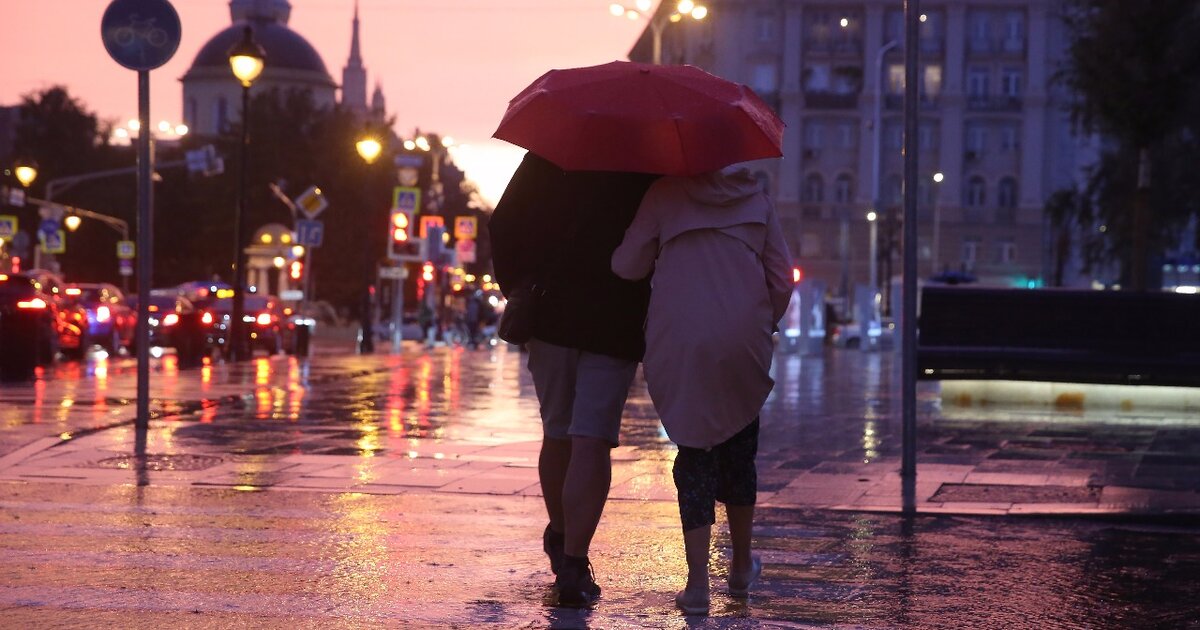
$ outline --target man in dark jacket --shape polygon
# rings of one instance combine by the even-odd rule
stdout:
[[[645,350],[643,329],[649,297],[648,281],[628,282],[611,273],[611,257],[655,176],[629,173],[566,172],[530,152],[516,171],[489,222],[495,275],[506,296],[515,288],[535,283],[538,291],[533,338],[528,344],[528,365],[538,394],[544,434],[539,460],[539,476],[549,519],[542,541],[555,575],[562,606],[590,606],[600,594],[588,561],[588,550],[602,513],[611,480],[610,448],[617,447],[622,410],[637,366]]]

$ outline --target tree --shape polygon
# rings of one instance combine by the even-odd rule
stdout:
[[[1082,130],[1101,133],[1114,144],[1090,175],[1087,202],[1062,206],[1073,209],[1082,224],[1101,220],[1106,228],[1089,262],[1094,263],[1104,254],[1121,260],[1123,282],[1136,290],[1145,289],[1149,256],[1169,246],[1179,224],[1197,213],[1195,202],[1169,186],[1181,182],[1182,157],[1198,155],[1196,106],[1200,100],[1200,6],[1193,0],[1157,0],[1153,2],[1130,2],[1123,0],[1066,0],[1064,17],[1071,36],[1067,64],[1058,77],[1075,95],[1071,114]]]

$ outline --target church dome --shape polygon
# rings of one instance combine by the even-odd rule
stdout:
[[[202,69],[218,67],[225,73],[229,70],[228,51],[242,38],[244,28],[248,23],[252,28],[255,39],[265,52],[264,79],[268,76],[272,69],[287,69],[319,75],[330,84],[334,84],[320,55],[305,38],[281,23],[255,19],[236,23],[216,34],[201,48],[184,79]]]

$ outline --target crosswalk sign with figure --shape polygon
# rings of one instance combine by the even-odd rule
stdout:
[[[410,187],[398,186],[394,188],[393,207],[407,212],[410,216],[418,213],[420,209],[420,189],[415,187]]]

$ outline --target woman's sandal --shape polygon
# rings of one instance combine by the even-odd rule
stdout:
[[[734,576],[731,574],[728,581],[728,592],[730,596],[737,598],[746,598],[749,594],[749,590],[755,583],[761,575],[762,567],[761,558],[756,556],[752,558],[751,569],[744,585],[735,585]]]
[[[676,595],[675,602],[677,607],[686,615],[708,615],[710,607],[710,599],[706,598],[700,603],[686,601],[686,590],[682,590]]]

